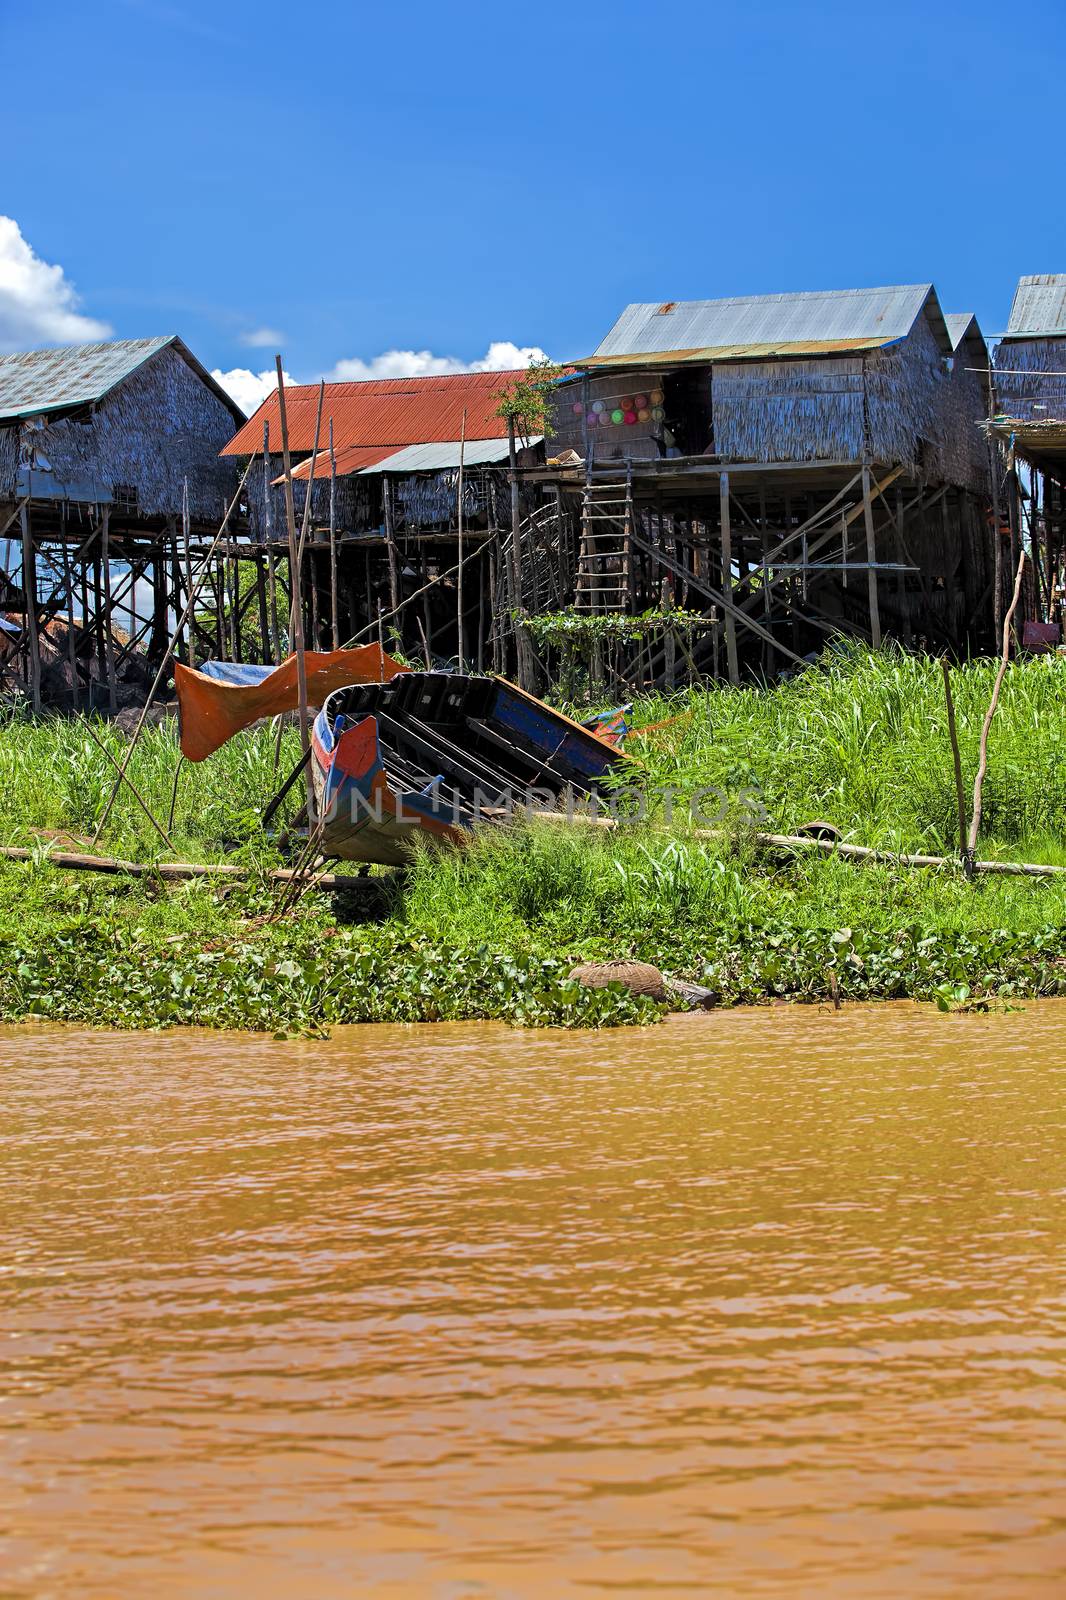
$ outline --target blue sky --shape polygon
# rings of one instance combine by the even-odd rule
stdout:
[[[627,301],[934,280],[947,310],[976,310],[989,333],[1003,327],[1018,274],[1066,269],[1059,140],[1048,135],[1061,96],[1066,6],[1030,0],[1022,19],[1002,4],[652,4],[607,0],[561,8],[407,3],[402,6],[182,0],[54,0],[47,6],[0,1],[0,47],[13,70],[4,81],[8,146],[0,204],[38,260],[60,268],[82,314],[127,337],[178,331],[211,368],[268,368],[280,333],[287,369],[303,380],[409,349],[471,363],[497,341],[541,347],[560,359],[588,354]]]

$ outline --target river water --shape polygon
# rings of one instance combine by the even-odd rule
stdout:
[[[994,1016],[941,1016],[925,1008],[785,1009],[676,1018],[658,1029],[570,1035],[477,1026],[342,1029],[327,1043],[186,1034],[126,1036],[35,1028],[0,1029],[0,1509],[0,1594],[56,1600],[340,1600],[349,1597],[616,1596],[1053,1597],[1066,1587],[1066,1002]]]

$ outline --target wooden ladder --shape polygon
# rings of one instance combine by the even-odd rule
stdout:
[[[630,465],[624,482],[586,482],[581,511],[581,541],[575,585],[575,609],[584,612],[629,611],[633,603],[632,535],[634,530],[634,510],[632,492],[632,469]]]

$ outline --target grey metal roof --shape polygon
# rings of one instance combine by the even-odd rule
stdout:
[[[0,421],[77,408],[99,402],[143,364],[168,346],[174,346],[203,381],[219,396],[238,420],[245,420],[242,411],[176,335],[143,339],[121,340],[0,355]]]
[[[458,467],[460,459],[460,440],[410,445],[399,450],[382,460],[362,469],[362,475],[439,471]],[[483,440],[467,440],[463,449],[464,466],[497,462],[507,458],[509,450],[508,440],[496,438]],[[541,435],[520,442],[530,444],[539,443]]]
[[[695,301],[633,304],[627,307],[594,354],[598,358],[752,345],[766,346],[832,342],[840,347],[852,339],[857,346],[888,342],[905,337],[928,305],[933,328],[946,348],[949,342],[932,284],[817,292],[802,292]]]
[[[953,349],[957,349],[970,324],[974,319],[973,314],[967,313],[958,314],[944,313],[944,319],[947,326]]]
[[[1066,337],[1066,274],[1046,274],[1021,277],[1016,288],[1005,337],[1037,336]]]

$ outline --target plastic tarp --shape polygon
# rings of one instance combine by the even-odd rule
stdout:
[[[258,720],[297,709],[299,703],[296,655],[292,655],[276,667],[208,661],[198,670],[175,664],[175,681],[179,708],[180,748],[185,758],[198,763],[221,747],[234,734]],[[382,651],[377,643],[346,650],[305,653],[308,705],[317,709],[333,691],[357,683],[387,681],[409,669]]]

